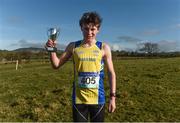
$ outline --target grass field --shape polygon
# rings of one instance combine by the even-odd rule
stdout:
[[[114,60],[114,64],[117,77],[117,100],[116,98],[117,108],[113,114],[111,114],[106,111],[105,121],[115,122],[119,121],[123,122],[132,121],[136,122],[140,121],[145,122],[145,121],[180,122],[180,58],[168,58],[164,59],[145,59],[123,60]],[[0,64],[0,122],[6,121],[10,122],[17,121],[15,122],[28,121],[32,122],[41,121],[72,121],[71,98],[72,89],[73,71],[72,64],[70,61],[58,70],[53,70],[50,65],[50,63],[33,62],[31,63],[21,64],[18,70],[15,70],[15,64]],[[106,100],[108,104],[109,88],[106,76],[105,80]]]

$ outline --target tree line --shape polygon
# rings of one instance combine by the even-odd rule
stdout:
[[[39,59],[44,60],[48,60],[49,58],[49,54],[45,51],[34,52],[26,51],[14,52],[16,51],[0,51],[0,59],[1,63],[3,61],[11,61],[20,60],[18,61],[24,60],[29,61]],[[142,57],[153,58],[151,57],[155,58],[160,57],[166,58],[173,57],[180,57],[180,52],[140,52],[134,51],[136,52],[131,51],[133,52],[125,51],[112,51],[112,56],[114,59],[122,57]],[[62,51],[58,51],[58,55],[59,57],[62,53]]]
[[[150,58],[159,57],[180,57],[180,51],[176,52],[164,52],[160,51],[159,47],[157,43],[147,42],[139,44],[138,50],[136,51],[124,51],[126,50],[118,51],[112,51],[112,54],[113,58],[126,57],[146,57]],[[31,50],[24,50],[24,48],[22,48],[22,49],[18,51],[14,51],[0,50],[0,61],[9,61],[20,60],[18,61],[24,60],[28,61],[36,59],[42,59],[46,60],[49,59],[49,55],[48,52],[43,49],[33,48],[27,48]],[[63,51],[58,50],[60,51],[56,52],[59,54],[57,55],[61,55]]]
[[[12,61],[17,60],[22,61],[20,60],[25,60],[29,61],[33,59],[48,59],[48,53],[44,51],[35,52],[25,51],[18,51],[20,52],[14,51],[0,51],[0,61]]]

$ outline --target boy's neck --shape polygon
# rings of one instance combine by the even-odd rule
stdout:
[[[89,47],[95,44],[96,43],[96,39],[92,40],[83,40],[83,45],[86,45],[84,46]]]

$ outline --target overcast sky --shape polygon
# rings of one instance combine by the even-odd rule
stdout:
[[[113,50],[136,50],[138,44],[145,42],[149,42],[158,43],[162,51],[180,51],[180,0],[88,0],[20,0],[0,0],[0,49],[4,49],[11,50],[18,48],[25,47],[43,47],[47,39],[47,32],[48,28],[53,27],[60,27],[61,31],[60,35],[58,39],[59,47],[63,49],[69,42],[78,40],[82,39],[81,32],[79,26],[79,20],[83,13],[89,11],[95,11],[99,13],[103,19],[102,27],[98,35],[97,40],[103,41],[109,44]]]

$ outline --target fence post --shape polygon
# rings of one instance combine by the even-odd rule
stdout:
[[[16,71],[18,68],[18,60],[16,60]]]

